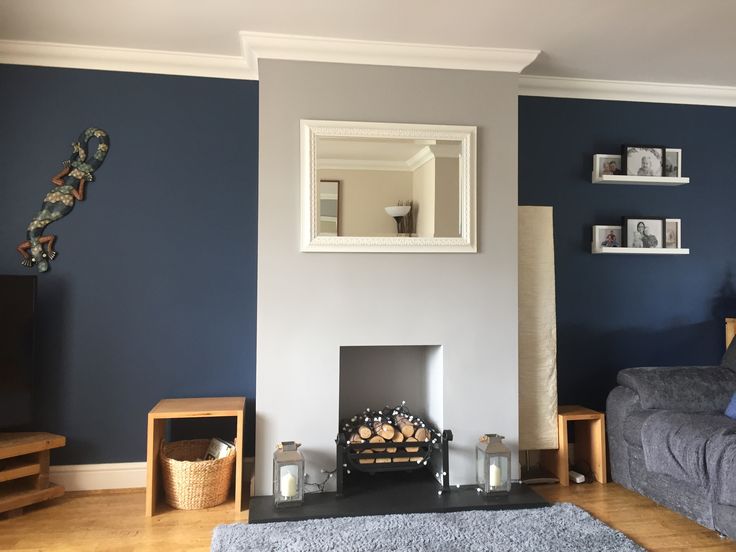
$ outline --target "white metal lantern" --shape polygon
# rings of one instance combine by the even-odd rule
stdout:
[[[297,450],[301,445],[292,441],[278,443],[273,460],[273,490],[274,504],[276,508],[301,505],[303,501],[303,495],[304,467],[305,463],[302,454]]]
[[[476,462],[477,482],[479,490],[487,494],[500,494],[509,493],[511,487],[510,470],[511,452],[502,442],[505,437],[494,434],[486,434],[481,437],[476,449]]]

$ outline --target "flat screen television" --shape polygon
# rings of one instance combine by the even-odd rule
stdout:
[[[33,372],[35,356],[35,317],[37,280],[35,276],[0,275],[0,429],[5,430],[23,428],[33,421]]]

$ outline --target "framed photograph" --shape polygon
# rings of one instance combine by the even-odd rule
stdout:
[[[624,166],[624,174],[634,176],[641,176],[650,177],[663,176],[664,172],[665,152],[665,148],[661,146],[622,145],[622,162]]]
[[[665,161],[664,176],[671,177],[682,177],[682,149],[666,148],[665,155]]]
[[[620,155],[599,154],[594,154],[594,164],[593,171],[595,176],[599,177],[603,175],[618,175],[622,174],[621,157]]]
[[[622,221],[623,239],[624,247],[637,248],[664,248],[665,238],[665,219],[657,217],[624,217]]]
[[[594,225],[592,239],[595,250],[605,247],[621,247],[622,241],[622,227],[620,226]]]
[[[665,248],[682,248],[681,233],[681,219],[666,219],[665,224]]]

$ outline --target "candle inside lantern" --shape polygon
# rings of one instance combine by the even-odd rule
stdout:
[[[491,464],[489,472],[489,485],[492,487],[497,487],[501,485],[501,471],[500,467],[495,464]]]
[[[282,472],[280,486],[281,495],[285,498],[292,498],[297,495],[297,480],[291,472],[282,469]]]

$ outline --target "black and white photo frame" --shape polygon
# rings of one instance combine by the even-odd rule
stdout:
[[[622,222],[622,242],[625,247],[634,248],[639,248],[660,249],[665,247],[665,218],[659,217],[623,217]]]
[[[660,177],[664,176],[665,166],[665,154],[666,148],[662,146],[648,145],[625,145],[622,146],[621,160],[623,167],[622,173],[629,176],[650,177]]]

